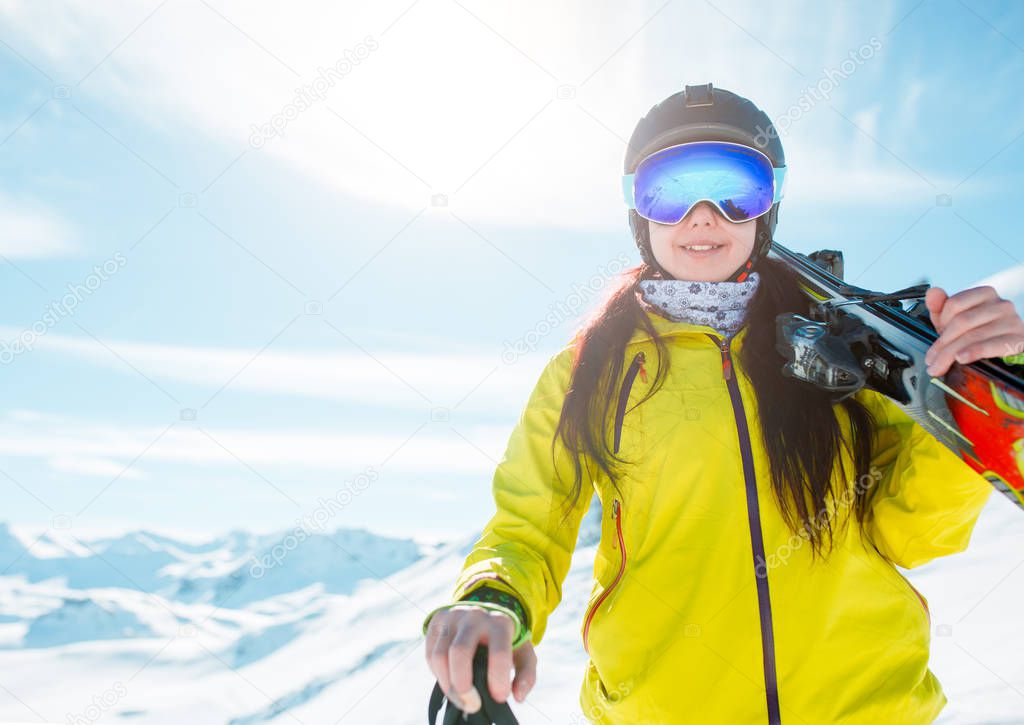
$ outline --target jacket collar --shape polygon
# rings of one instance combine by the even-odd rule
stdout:
[[[672,320],[655,312],[644,310],[644,313],[649,319],[660,336],[686,335],[703,337],[711,342],[707,335],[711,334],[719,341],[723,335],[712,326]],[[730,348],[734,353],[741,349],[749,324],[745,322],[733,336]],[[652,339],[645,328],[638,326],[627,344],[631,345]]]

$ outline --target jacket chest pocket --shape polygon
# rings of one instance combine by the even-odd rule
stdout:
[[[612,450],[617,455],[623,450],[634,451],[637,440],[642,433],[642,427],[639,423],[639,409],[635,408],[637,402],[646,394],[648,381],[646,366],[646,353],[642,349],[633,355],[620,383],[614,402],[614,410],[612,430]]]
[[[728,405],[728,395],[717,350],[678,344],[669,346],[667,363],[669,368],[656,393],[639,405],[649,393],[657,372],[657,355],[643,349],[637,350],[627,357],[624,370],[617,391],[613,391],[612,451],[630,461],[637,461],[645,445],[658,446],[660,437],[666,443],[675,431],[684,433],[687,426],[699,425],[716,406]]]

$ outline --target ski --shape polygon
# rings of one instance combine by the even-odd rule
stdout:
[[[893,399],[911,417],[1024,510],[1024,366],[1012,364],[1000,358],[987,358],[965,365],[954,362],[945,375],[932,378],[923,359],[937,336],[923,299],[929,284],[921,284],[891,293],[876,292],[843,282],[842,251],[824,249],[805,256],[774,241],[768,255],[787,263],[800,277],[801,287],[812,303],[810,317],[787,312],[776,318],[776,348],[787,360],[783,373],[832,391],[836,402],[866,386]],[[907,300],[918,300],[906,308],[903,302]]]

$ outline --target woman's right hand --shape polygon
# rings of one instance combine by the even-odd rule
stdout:
[[[426,660],[446,696],[463,712],[472,713],[480,709],[481,700],[473,685],[473,659],[479,644],[488,645],[488,684],[491,696],[497,703],[505,702],[510,692],[521,703],[536,682],[536,656],[531,642],[525,641],[513,652],[511,648],[512,639],[515,632],[515,621],[506,614],[466,603],[436,612],[429,620],[426,642]],[[513,664],[515,668],[515,680],[510,683]]]

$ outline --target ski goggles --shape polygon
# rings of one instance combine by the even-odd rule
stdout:
[[[729,222],[740,223],[754,219],[768,212],[773,204],[783,199],[786,167],[774,167],[769,157],[757,149],[737,143],[721,141],[697,141],[666,147],[644,158],[633,173],[622,175],[624,199],[629,209],[635,209],[643,218],[663,224],[675,224],[682,220],[694,205],[705,200],[715,205]]]

